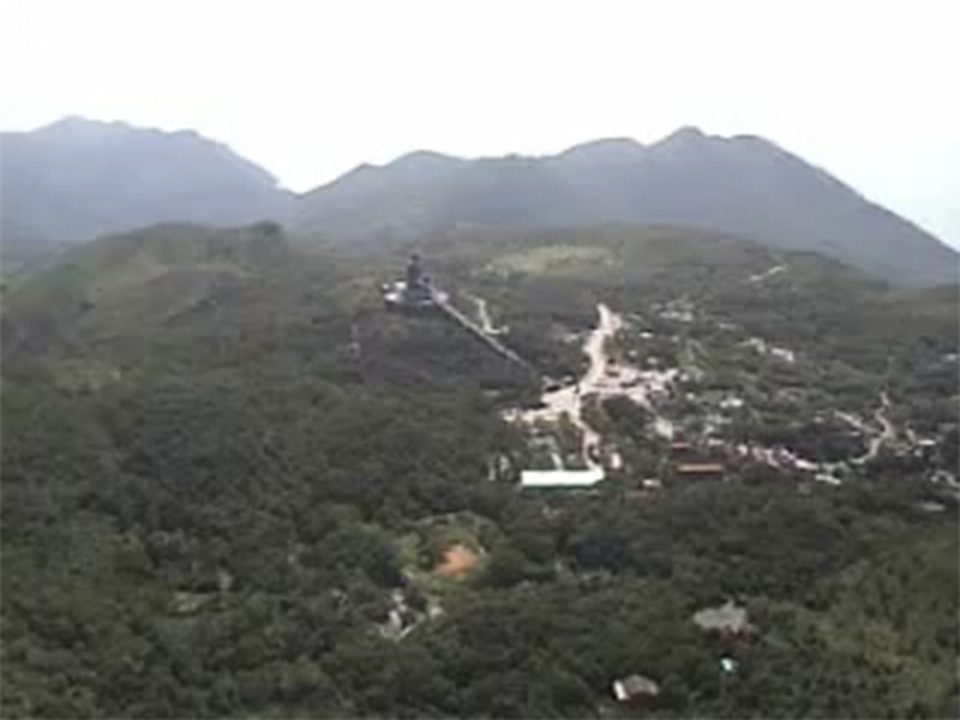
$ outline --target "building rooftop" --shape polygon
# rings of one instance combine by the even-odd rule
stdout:
[[[582,470],[522,470],[520,484],[521,488],[590,488],[604,479],[604,470],[598,467]]]
[[[656,697],[660,692],[659,685],[653,680],[644,676],[636,674],[614,681],[613,686],[614,695],[618,701],[624,702],[640,696]]]
[[[749,629],[747,610],[736,605],[731,600],[721,606],[702,609],[693,615],[693,622],[703,630],[716,630],[727,632],[739,633]]]
[[[679,474],[710,474],[723,473],[725,469],[723,464],[716,463],[686,463],[678,465],[676,469]]]

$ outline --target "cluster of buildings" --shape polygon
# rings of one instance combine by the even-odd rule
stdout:
[[[539,490],[593,490],[607,478],[623,478],[627,463],[636,462],[628,453],[626,462],[619,449],[589,426],[582,417],[582,398],[589,395],[600,401],[616,397],[625,397],[652,414],[651,442],[669,443],[668,453],[653,461],[633,490],[645,496],[656,492],[666,483],[678,480],[722,480],[733,468],[748,465],[763,465],[830,485],[840,485],[853,466],[874,457],[881,444],[893,448],[890,425],[878,410],[878,420],[885,426],[881,436],[858,421],[855,425],[856,434],[871,437],[867,455],[838,462],[812,461],[783,446],[766,447],[752,443],[735,443],[724,437],[721,427],[735,420],[735,416],[747,406],[744,399],[728,391],[708,390],[702,393],[679,395],[678,391],[687,381],[696,381],[692,367],[661,369],[651,357],[636,363],[617,362],[602,351],[602,341],[611,337],[623,324],[620,318],[601,306],[601,322],[586,343],[585,351],[591,358],[591,369],[580,382],[571,377],[547,387],[540,408],[513,412],[508,418],[541,427],[541,435],[549,435],[566,416],[582,435],[582,462],[579,469],[571,469],[555,450],[553,469],[531,469],[521,472],[520,488]],[[740,344],[787,363],[796,363],[796,353],[754,337]],[[692,304],[680,301],[656,307],[659,318],[686,323],[694,321]],[[676,400],[696,404],[696,412],[676,424],[661,413],[664,404]],[[910,438],[909,454],[921,460],[936,453],[936,441],[930,438]],[[940,487],[954,491],[955,478],[942,473],[935,478]],[[639,361],[636,349],[626,356]],[[635,322],[643,322],[638,316],[631,316]],[[640,334],[653,337],[648,329]]]

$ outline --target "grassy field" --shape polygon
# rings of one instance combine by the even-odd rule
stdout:
[[[514,272],[536,275],[541,274],[555,274],[578,273],[592,266],[613,266],[616,256],[609,250],[602,247],[590,247],[570,245],[557,245],[555,246],[542,246],[501,256],[488,266],[491,271],[503,274]]]

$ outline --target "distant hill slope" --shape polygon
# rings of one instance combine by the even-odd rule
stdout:
[[[280,189],[269,173],[220,144],[188,131],[170,133],[113,123],[69,118],[32,132],[0,134],[0,215],[5,263],[8,269],[47,253],[54,243],[81,240],[165,222],[189,222],[228,227],[267,218],[286,221],[295,229],[350,245],[416,240],[454,227],[479,226],[507,229],[573,227],[612,222],[673,224],[739,235],[776,248],[821,252],[889,280],[916,285],[957,282],[959,257],[955,251],[906,220],[870,202],[843,183],[770,142],[753,136],[713,137],[688,127],[648,147],[627,139],[608,139],[579,145],[555,156],[536,158],[514,156],[468,160],[425,151],[410,153],[382,167],[366,165],[299,197]]]
[[[4,227],[29,228],[31,236],[56,241],[85,240],[99,235],[167,221],[183,221],[230,225],[283,216],[292,195],[278,188],[275,177],[225,146],[189,131],[169,132],[70,117],[33,132],[8,132],[0,134],[0,187]]]
[[[289,248],[280,226],[268,221],[240,228],[221,229],[187,223],[170,223],[122,234],[106,236],[94,241],[70,247],[32,272],[28,269],[9,279],[4,296],[4,358],[9,358],[22,350],[29,353],[39,352],[50,343],[72,343],[78,338],[102,337],[106,338],[151,333],[162,339],[170,322],[214,304],[241,283],[261,282],[277,267],[286,268]]]
[[[232,228],[219,228],[187,223],[166,223],[73,245],[4,279],[0,324],[5,372],[31,372],[40,357],[68,357],[96,350],[113,361],[165,373],[168,365],[210,368],[221,363],[249,362],[264,353],[300,368],[305,363],[357,363],[344,349],[353,341],[351,326],[355,326],[369,352],[364,358],[366,378],[388,377],[397,382],[461,382],[466,367],[470,377],[487,374],[500,380],[518,375],[515,367],[490,352],[477,352],[477,340],[451,324],[416,318],[413,324],[384,313],[378,285],[403,265],[394,257],[356,259],[292,242],[280,225],[269,221]]]
[[[29,228],[24,227],[14,220],[6,217],[0,217],[0,277],[6,277],[19,272],[32,265],[56,253],[61,248],[60,244],[37,235]]]
[[[364,166],[304,195],[296,206],[299,225],[346,239],[407,239],[458,225],[490,225],[510,227],[548,227],[586,225],[609,221],[678,224],[738,234],[777,248],[819,251],[885,278],[909,284],[931,284],[957,281],[958,256],[955,251],[908,221],[869,201],[835,178],[768,141],[754,136],[714,137],[687,127],[648,147],[626,139],[604,140],[577,146],[555,156],[535,158],[513,156],[467,160],[426,152],[412,153],[382,167]]]

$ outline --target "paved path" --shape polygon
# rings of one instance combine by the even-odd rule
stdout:
[[[867,453],[850,461],[856,464],[862,464],[876,457],[884,443],[889,443],[896,439],[896,428],[885,414],[892,407],[887,392],[883,391],[880,394],[880,405],[874,412],[874,418],[882,429],[879,434],[872,428],[852,414],[838,411],[835,412],[836,416],[864,433],[872,436],[869,441]]]
[[[477,306],[477,313],[480,324],[484,332],[490,335],[496,335],[504,332],[506,328],[495,328],[489,315],[487,303],[484,299],[477,296],[471,296],[471,298]]]
[[[598,467],[598,463],[593,459],[593,450],[600,446],[601,436],[584,421],[582,414],[584,397],[601,391],[605,373],[609,360],[606,344],[623,326],[622,318],[610,310],[606,305],[601,304],[597,306],[598,316],[598,326],[591,331],[584,344],[583,349],[589,360],[589,365],[585,373],[576,384],[563,387],[543,393],[541,399],[545,407],[522,413],[528,423],[540,418],[554,422],[565,413],[573,424],[580,432],[582,438],[581,455],[588,468]]]
[[[512,350],[487,332],[483,328],[454,307],[444,295],[434,291],[434,301],[437,307],[470,332],[479,338],[500,355],[527,368],[532,369],[531,365]]]

